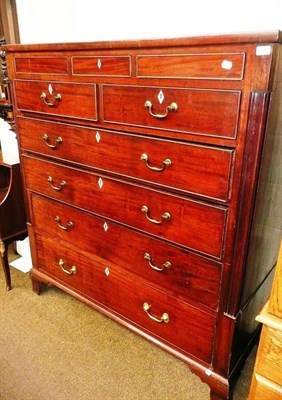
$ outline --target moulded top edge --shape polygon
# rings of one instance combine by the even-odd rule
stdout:
[[[31,44],[8,44],[1,47],[4,51],[9,52],[49,51],[63,51],[80,50],[119,49],[142,48],[170,47],[181,46],[213,45],[228,44],[262,43],[282,43],[282,31],[274,30],[273,31],[251,32],[232,34],[224,34],[196,36],[178,38],[156,39],[127,40],[109,41],[84,42],[70,43],[53,43]]]

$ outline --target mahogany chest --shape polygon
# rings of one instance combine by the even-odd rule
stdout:
[[[211,400],[231,398],[235,380],[258,330],[255,317],[268,296],[281,233],[281,120],[281,34],[276,32],[173,39],[41,45],[11,45],[5,47],[21,155],[21,162],[28,207],[28,228],[31,241],[33,264],[31,275],[34,291],[38,293],[43,285],[50,282],[181,359],[211,387]]]

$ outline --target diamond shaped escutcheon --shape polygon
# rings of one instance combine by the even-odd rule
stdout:
[[[95,138],[96,137],[97,144],[98,143],[99,143],[101,138],[100,134],[97,130],[96,134]]]
[[[100,189],[102,189],[103,185],[103,181],[101,177],[98,179],[98,184]]]
[[[52,84],[50,83],[48,87],[49,94],[52,95],[53,91]]]
[[[162,90],[160,90],[160,91],[157,97],[158,97],[159,103],[162,104],[162,101],[163,103],[165,96],[164,98],[164,94]]]

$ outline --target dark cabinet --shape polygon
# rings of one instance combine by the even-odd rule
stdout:
[[[9,243],[17,240],[21,240],[25,238],[27,234],[26,227],[26,219],[21,180],[20,165],[18,161],[12,156],[3,157],[0,151],[0,253],[2,266],[5,274],[7,291],[11,289],[11,282],[8,259],[7,250]]]

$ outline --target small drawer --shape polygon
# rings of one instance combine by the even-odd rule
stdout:
[[[282,331],[271,328],[264,325],[262,331],[259,348],[259,360],[257,368],[257,372],[262,375],[266,378],[277,384],[282,384],[282,359],[281,355],[282,343]]]
[[[106,260],[132,273],[165,290],[172,295],[176,295],[184,301],[194,302],[197,306],[201,304],[212,309],[216,309],[218,304],[219,292],[221,277],[221,264],[196,255],[190,252],[181,250],[162,241],[125,227],[113,222],[90,214],[69,206],[32,194],[31,199],[33,211],[33,222],[36,232],[63,240],[71,245],[75,243],[81,250],[92,254],[96,258]]]
[[[183,142],[175,142],[167,140],[148,138],[140,136],[93,129],[30,119],[20,117],[18,120],[22,149],[39,153],[92,166],[103,171],[108,171],[135,178],[161,186],[227,202],[230,196],[230,185],[234,154],[232,150],[206,146],[195,145]]]
[[[171,296],[150,287],[128,274],[124,275],[119,268],[95,261],[78,253],[61,243],[37,235],[38,269],[43,271],[72,288],[117,313],[128,321],[144,329],[153,336],[168,345],[183,350],[186,354],[190,354],[208,363],[211,361],[215,324],[215,318],[209,314],[188,305]],[[183,329],[183,325],[190,329]]]
[[[16,73],[33,74],[46,74],[67,75],[68,73],[68,57],[54,57],[50,56],[46,57],[26,57],[20,56],[22,57],[15,57],[15,69]]]
[[[77,76],[98,76],[121,77],[129,77],[131,74],[131,60],[130,56],[103,56],[76,56],[72,57],[72,71],[73,75]]]
[[[166,130],[173,132],[186,133],[218,137],[235,138],[238,130],[238,122],[240,99],[240,91],[228,90],[187,89],[167,87],[163,88],[157,87],[110,85],[102,84],[103,108],[103,118],[105,122],[116,124],[121,124]]]
[[[238,80],[242,80],[244,71],[245,55],[244,53],[211,53],[209,54],[171,54],[141,55],[137,56],[137,76],[140,78],[168,78],[187,79]]]
[[[16,94],[17,104],[17,108],[24,112],[32,112],[60,116],[97,121],[96,84],[63,83],[44,81],[20,80],[15,80],[14,83]]]
[[[167,194],[143,187],[127,183],[77,169],[66,167],[25,156],[23,162],[25,173],[25,181],[28,189],[85,209],[134,227],[165,239],[210,255],[220,258],[222,253],[227,215],[227,211],[224,207],[214,206],[180,197]]]

